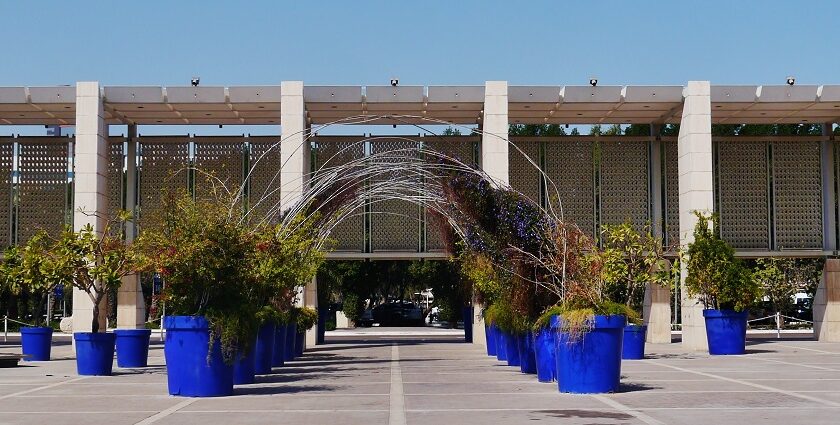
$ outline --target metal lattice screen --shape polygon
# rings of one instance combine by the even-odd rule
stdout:
[[[768,143],[761,141],[739,141],[735,139],[721,139],[716,141],[718,157],[718,191],[721,236],[735,248],[770,249],[769,207],[768,179],[769,175],[768,164]]]
[[[601,217],[600,224],[619,224],[629,220],[638,229],[642,227],[649,218],[649,141],[624,140],[620,141],[610,140],[600,142],[601,157],[600,164],[600,209]]]
[[[555,139],[546,141],[544,148],[545,158],[545,174],[551,180],[546,182],[546,192],[547,200],[558,214],[561,203],[564,221],[575,223],[584,232],[592,236],[595,228],[594,171],[594,142],[582,140]],[[559,192],[559,203],[557,198]]]
[[[181,136],[165,137],[143,137],[139,138],[140,151],[141,155],[139,176],[140,210],[139,222],[141,226],[152,216],[160,205],[161,197],[165,190],[186,190],[188,182],[189,148],[189,138]]]
[[[540,159],[541,141],[514,138],[511,142],[513,146],[509,146],[509,182],[511,187],[515,190],[523,194],[537,204],[541,204],[540,187],[541,174],[539,169],[541,161]]]
[[[679,245],[680,238],[679,211],[679,194],[678,143],[676,139],[672,140],[663,138],[664,152],[664,167],[663,171],[665,196],[664,195],[665,209],[664,217],[665,245],[675,247]]]
[[[446,155],[457,159],[463,163],[473,166],[477,166],[475,151],[477,144],[480,143],[478,138],[466,136],[437,136],[422,138],[424,150],[430,150],[439,152]],[[425,223],[425,250],[431,252],[439,252],[445,250],[444,229],[448,229],[449,225],[444,218],[427,210],[424,217]],[[434,160],[433,157],[427,157],[427,160]]]
[[[52,137],[20,137],[16,139],[19,147],[19,174],[17,221],[18,229],[17,240],[22,243],[32,237],[37,230],[42,229],[53,235],[58,234],[69,221],[68,199],[70,186],[68,182],[68,148],[73,139]]]
[[[14,144],[12,139],[0,139],[0,246],[4,247],[12,244],[11,235],[11,209],[12,201],[11,194],[12,184],[13,148]]]
[[[316,170],[328,171],[332,167],[338,166],[363,157],[365,153],[363,137],[317,137],[315,141],[315,158],[314,165]],[[363,209],[359,208],[354,211],[331,231],[331,237],[336,240],[337,244],[335,248],[337,251],[354,252],[363,252],[365,248],[365,218]],[[317,179],[317,172],[315,178]]]
[[[275,210],[279,207],[282,198],[281,191],[281,183],[280,167],[282,160],[280,152],[279,137],[270,136],[248,137],[249,151],[249,204],[251,220],[258,222],[263,220],[270,211]],[[274,222],[274,216],[268,222]]]
[[[372,200],[370,207],[370,235],[371,251],[406,251],[415,252],[419,251],[422,222],[420,218],[420,206],[407,201],[391,199]],[[415,155],[419,155],[420,143],[416,141],[394,138],[396,139],[378,139],[370,142],[372,154],[403,149],[415,151]],[[395,171],[394,173],[371,179],[374,182],[397,178],[406,178]],[[419,180],[416,184],[423,184]]]
[[[194,137],[194,166],[196,170],[194,189],[195,196],[199,199],[206,198],[216,198],[220,196],[226,198],[237,192],[243,183],[244,137]]]
[[[125,157],[124,152],[125,138],[115,136],[108,138],[108,161],[107,178],[108,216],[112,217],[120,210],[125,209],[125,178],[124,173]],[[116,233],[122,229],[117,228],[111,230]]]
[[[822,231],[822,188],[820,143],[816,141],[773,141],[772,145],[773,163],[773,185],[776,249],[807,248],[823,248]]]

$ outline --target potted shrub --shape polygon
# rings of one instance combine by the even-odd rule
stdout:
[[[318,317],[317,312],[315,309],[308,307],[303,307],[298,310],[296,317],[297,317],[297,335],[295,344],[296,352],[296,357],[302,356],[304,352],[305,340],[305,333],[317,324]]]
[[[532,333],[534,342],[535,362],[537,378],[541,382],[552,382],[556,380],[556,355],[555,338],[550,326],[551,318],[557,313],[549,309],[536,320],[533,326]]]
[[[23,361],[50,361],[51,343],[53,329],[48,326],[40,313],[46,306],[49,294],[54,291],[57,286],[63,286],[71,284],[66,277],[56,272],[55,265],[50,258],[43,255],[50,241],[45,232],[39,231],[24,245],[20,247],[9,247],[6,251],[3,260],[0,264],[0,279],[2,279],[2,286],[8,288],[15,295],[25,292],[38,296],[38,301],[33,326],[24,326],[20,328]]]
[[[605,225],[602,230],[603,252],[603,266],[602,271],[609,299],[626,305],[631,315],[628,315],[628,324],[624,329],[622,359],[643,359],[644,354],[647,326],[641,320],[645,288],[649,283],[670,288],[670,269],[660,266],[664,260],[662,244],[653,234],[649,223],[645,225],[641,233],[635,230],[630,222],[625,222],[619,225]]]
[[[759,293],[759,286],[749,269],[734,256],[734,249],[719,236],[718,215],[705,215],[696,211],[697,222],[694,231],[694,240],[682,254],[688,274],[685,280],[685,285],[689,296],[696,296],[704,306],[703,315],[705,319],[709,353],[713,355],[742,354],[745,352],[748,308],[755,300]]]
[[[533,326],[533,322],[526,317],[519,316],[514,319],[514,328],[517,350],[520,362],[520,370],[522,373],[533,374],[537,374],[536,363],[536,359],[534,337],[532,330]]]
[[[161,297],[169,314],[163,319],[163,328],[167,331],[164,351],[167,368],[168,390],[171,395],[202,397],[231,395],[233,391],[233,364],[238,354],[248,352],[256,334],[258,307],[252,303],[248,295],[251,288],[247,273],[249,255],[253,246],[253,238],[242,223],[236,204],[217,199],[194,199],[186,194],[165,194],[161,208],[135,241],[138,251],[142,253],[143,266],[148,272],[159,272],[165,284]]]

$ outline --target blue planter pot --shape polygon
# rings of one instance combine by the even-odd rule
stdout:
[[[520,360],[517,339],[518,341],[518,336],[507,332],[503,332],[504,336],[506,356],[507,356],[507,366],[520,366]]]
[[[551,382],[556,380],[556,371],[555,338],[553,332],[548,328],[543,328],[535,335],[535,351],[536,369],[537,377],[540,382]]]
[[[473,343],[473,307],[468,306],[462,308],[462,318],[464,326],[465,342],[469,343]]]
[[[116,339],[116,345],[117,367],[130,368],[147,367],[148,363],[149,342],[151,333],[151,329],[118,329],[114,331]]]
[[[254,354],[254,370],[255,374],[266,374],[271,373],[272,362],[272,358],[275,342],[276,326],[274,322],[266,322],[261,325],[258,330],[257,337],[253,352]]]
[[[520,359],[520,372],[528,374],[536,374],[536,363],[535,352],[534,337],[530,331],[526,333],[516,336],[519,359]]]
[[[505,335],[498,326],[493,325],[496,342],[496,354],[497,360],[502,361],[507,361],[507,348],[506,344]]]
[[[51,343],[53,329],[48,327],[22,327],[20,330],[21,335],[22,355],[27,356],[22,359],[25,361],[50,361]]]
[[[705,319],[708,347],[710,355],[739,355],[745,353],[747,320],[749,315],[747,311],[739,312],[728,310],[708,310],[703,310],[703,315]]]
[[[295,350],[296,358],[302,356],[304,352],[305,338],[305,332],[298,331],[296,335],[295,344]]]
[[[80,332],[74,334],[77,369],[78,375],[96,376],[111,375],[112,371],[114,356],[116,335],[112,333],[96,333]]]
[[[486,351],[488,356],[496,356],[496,338],[495,331],[492,325],[485,325],[485,331]]]
[[[169,394],[191,397],[202,397],[227,396],[233,394],[233,366],[224,363],[220,343],[217,338],[210,349],[210,334],[207,320],[202,316],[166,316],[163,321],[166,334],[164,351],[166,361],[168,386]]]
[[[252,351],[245,355],[238,355],[233,367],[233,384],[236,385],[251,384],[255,382],[255,360],[254,351]]]
[[[636,360],[644,358],[647,325],[627,325],[624,329],[622,355],[622,359],[629,360]]]
[[[296,337],[297,331],[297,327],[296,323],[287,324],[284,357],[284,361],[289,361],[294,360],[296,351],[295,348]]]
[[[621,315],[607,316],[596,315],[594,319],[593,328],[581,336],[571,340],[569,333],[560,331],[560,318],[556,316],[552,318],[551,325],[556,332],[556,365],[558,388],[561,393],[604,393],[618,391],[620,378],[623,331],[626,324],[626,317]]]
[[[284,324],[277,324],[275,332],[274,346],[271,363],[272,367],[278,367],[284,365],[285,354],[286,336],[286,332],[287,326]]]

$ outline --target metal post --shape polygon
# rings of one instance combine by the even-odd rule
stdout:
[[[777,335],[777,339],[781,339],[781,322],[782,318],[781,313],[777,311],[776,314],[776,321]]]
[[[8,338],[8,316],[4,316],[4,342],[7,342]]]

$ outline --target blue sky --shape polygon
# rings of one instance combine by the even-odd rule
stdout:
[[[398,76],[402,85],[483,84],[485,80],[506,79],[512,84],[586,84],[590,76],[597,76],[602,84],[682,84],[695,78],[721,84],[782,84],[787,75],[795,75],[799,84],[840,83],[840,31],[836,31],[837,1],[531,1],[316,1],[260,1],[222,2],[200,1],[0,1],[0,85],[47,85],[72,84],[80,80],[98,80],[104,85],[187,85],[191,76],[200,75],[203,85],[279,84],[281,80],[302,80],[308,84],[386,85],[391,76]]]

